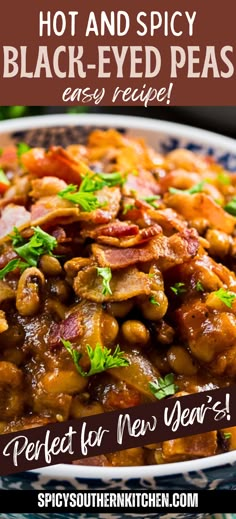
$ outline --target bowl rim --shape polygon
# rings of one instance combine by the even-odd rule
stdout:
[[[110,467],[82,466],[66,464],[54,465],[33,470],[28,472],[37,473],[47,478],[72,479],[76,478],[81,479],[98,479],[103,480],[126,479],[138,479],[147,480],[151,478],[170,477],[174,475],[182,474],[182,475],[194,472],[198,472],[207,469],[212,469],[226,465],[233,465],[236,461],[236,451],[229,452],[209,457],[193,460],[183,461],[158,465],[136,466]]]
[[[157,119],[151,119],[144,117],[128,116],[124,115],[95,113],[93,114],[54,114],[19,118],[15,120],[9,119],[4,121],[0,121],[0,134],[26,130],[37,128],[75,125],[82,126],[88,125],[100,127],[110,127],[149,131],[154,133],[159,132],[165,135],[172,136],[189,140],[196,140],[205,145],[212,146],[216,149],[218,147],[223,150],[235,154],[236,150],[236,140],[213,132],[190,126]],[[205,458],[180,462],[171,463],[160,465],[155,465],[128,467],[105,467],[83,466],[66,464],[54,465],[28,471],[30,473],[36,473],[47,478],[66,479],[101,479],[105,480],[118,479],[144,479],[166,477],[178,474],[184,474],[222,466],[227,464],[231,465],[236,462],[236,450],[233,451]]]
[[[100,127],[103,126],[129,129],[146,130],[153,132],[160,132],[167,135],[171,134],[180,137],[188,139],[195,138],[200,142],[216,147],[218,146],[229,152],[234,153],[236,145],[236,140],[232,138],[216,133],[191,126],[168,121],[128,115],[106,114],[95,114],[54,114],[35,116],[24,117],[15,119],[8,119],[4,121],[0,121],[0,133],[6,133],[37,128],[76,125],[80,126],[89,125]]]

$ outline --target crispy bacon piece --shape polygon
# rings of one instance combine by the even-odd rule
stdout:
[[[159,224],[163,230],[163,231],[168,237],[172,234],[177,231],[182,231],[187,228],[187,223],[182,216],[177,214],[177,212],[170,208],[164,208],[166,209],[161,209],[157,211],[149,208],[148,214],[152,222],[155,222]]]
[[[141,244],[149,240],[162,232],[161,227],[157,224],[141,229],[136,225],[128,222],[123,222],[116,220],[110,224],[103,226],[99,226],[95,228],[86,228],[81,231],[81,236],[96,239],[97,242],[108,245],[122,248],[131,247]]]
[[[105,224],[116,218],[120,208],[120,204],[121,196],[120,188],[116,187],[109,188],[105,186],[104,188],[96,192],[96,196],[99,204],[101,204],[101,207],[99,207],[93,211],[89,212],[81,211],[78,219],[83,222],[91,222],[98,225],[101,224]]]
[[[33,180],[32,181],[32,189],[30,193],[30,196],[34,199],[38,199],[46,197],[55,195],[67,187],[67,185],[65,181],[53,176],[48,176],[46,177],[41,178]]]
[[[152,170],[159,166],[163,165],[164,160],[162,156],[146,146],[145,139],[128,137],[113,129],[111,129],[104,131],[96,130],[91,133],[88,140],[88,157],[91,162],[101,160],[106,164],[112,163],[113,171],[131,172],[131,171],[144,169],[148,170]]]
[[[83,327],[81,323],[80,315],[77,311],[68,317],[64,320],[59,323],[55,323],[51,326],[49,338],[49,343],[51,347],[61,346],[61,338],[68,340],[72,342],[76,342],[79,337],[83,334]]]
[[[113,273],[112,278],[110,282],[110,286],[112,294],[103,295],[103,285],[101,276],[98,275],[96,267],[86,267],[79,271],[74,281],[74,289],[77,295],[85,299],[99,303],[110,301],[124,301],[140,295],[149,295],[151,292],[151,278],[146,274],[142,272],[139,272],[137,268],[129,268],[117,271]]]
[[[56,196],[49,196],[39,199],[31,208],[31,225],[38,225],[47,228],[50,226],[58,224],[65,224],[72,223],[78,220],[78,217],[80,212],[79,208],[71,203]]]
[[[27,203],[27,196],[25,195],[16,195],[9,198],[2,198],[0,201],[0,210],[1,210],[8,205],[11,204],[25,206]]]
[[[155,259],[158,260],[161,266],[161,270],[165,270],[176,264],[180,264],[189,259],[197,254],[199,243],[197,234],[194,229],[187,229],[184,231],[174,235],[169,238],[161,234],[151,239],[145,244],[138,247],[120,249],[115,247],[111,247],[94,244],[92,246],[92,252],[100,266],[105,267],[109,267],[114,270],[127,267],[142,262],[148,262]]]
[[[232,234],[235,227],[235,217],[229,214],[207,194],[203,193],[197,193],[192,195],[185,193],[177,193],[179,194],[168,195],[165,200],[168,206],[174,209],[189,221],[190,221],[200,217],[208,220],[210,226],[217,229],[225,232],[228,234]]]
[[[169,187],[173,187],[179,189],[188,189],[201,182],[202,176],[198,173],[194,172],[190,172],[183,169],[175,169],[170,172],[162,178],[160,180],[160,187],[162,193],[168,192]]]
[[[131,173],[127,176],[127,180],[124,185],[122,189],[123,194],[126,196],[132,195],[132,192],[135,191],[137,192],[139,197],[147,197],[153,195],[160,195],[160,187],[151,172],[144,170],[140,170],[137,176]]]
[[[122,268],[126,268],[140,262],[151,261],[153,258],[153,252],[149,244],[140,247],[132,248],[119,248],[100,245],[96,244],[92,244],[92,251],[98,263],[102,267],[109,267],[113,270]]]
[[[16,146],[6,146],[2,151],[0,158],[0,168],[12,170],[14,170],[18,167],[17,150]]]
[[[141,229],[137,235],[124,238],[119,238],[107,236],[101,236],[97,237],[97,242],[112,246],[123,248],[132,247],[139,245],[148,241],[155,236],[159,235],[162,231],[161,227],[157,224]]]
[[[183,264],[191,259],[197,255],[199,248],[199,238],[197,232],[193,229],[186,229],[179,233],[172,235],[168,240],[166,249],[159,251],[158,250],[158,245],[155,258],[158,259],[157,264],[160,270],[163,271],[167,270],[175,265],[179,265]]]
[[[30,224],[30,220],[31,216],[29,212],[22,206],[18,205],[10,204],[2,210],[2,214],[0,220],[0,239],[5,237],[12,232],[15,226],[20,229],[25,227]]]
[[[136,224],[118,220],[115,220],[110,223],[106,225],[102,225],[91,228],[86,228],[82,229],[81,234],[84,238],[89,237],[95,239],[102,237],[100,236],[114,237],[118,238],[137,235],[139,232],[139,228]]]
[[[21,160],[24,167],[33,175],[37,177],[54,176],[59,178],[70,184],[70,183],[80,185],[81,181],[81,175],[85,175],[89,170],[88,166],[78,158],[74,157],[64,149],[58,146],[52,146],[48,152],[43,148],[33,148],[21,156]]]

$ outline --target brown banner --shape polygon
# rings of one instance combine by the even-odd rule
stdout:
[[[176,398],[172,398],[155,403],[102,414],[85,418],[17,432],[0,436],[0,453],[1,459],[0,476],[59,463],[69,463],[73,460],[145,445],[224,428],[236,425],[236,386],[219,389]]]
[[[14,2],[8,1],[2,7],[0,21],[1,44],[0,51],[0,104],[5,105],[17,104],[22,105],[138,105],[142,106],[159,105],[234,105],[236,100],[235,0],[227,0],[223,2],[191,0],[168,1],[138,0],[132,3],[125,0],[117,0],[114,5],[106,0],[79,2],[59,0],[53,3],[48,0]]]

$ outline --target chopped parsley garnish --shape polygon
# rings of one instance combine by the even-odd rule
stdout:
[[[0,183],[8,185],[10,185],[10,183],[6,175],[2,169],[0,169]]]
[[[26,241],[21,234],[18,229],[19,228],[14,227],[13,230],[14,231],[13,234],[9,235],[12,241],[13,247],[25,244]]]
[[[110,268],[108,267],[103,267],[105,268],[99,267],[97,267],[97,274],[102,277],[103,289],[102,294],[105,295],[112,295],[112,292],[110,286],[110,282],[112,278],[112,272]]]
[[[38,261],[39,257],[45,254],[52,255],[52,250],[56,247],[57,243],[56,238],[50,235],[44,231],[39,227],[31,227],[34,232],[33,236],[28,240],[22,237],[20,233],[17,228],[14,228],[13,234],[8,236],[12,239],[13,248],[16,253],[27,262],[27,266],[37,266]]]
[[[152,296],[149,298],[149,302],[154,305],[159,306],[160,306],[160,303],[159,302],[155,300],[154,296]]]
[[[3,154],[3,148],[1,146],[0,151],[0,158]]]
[[[202,181],[200,182],[192,187],[193,188],[183,190],[175,188],[170,187],[169,190],[170,193],[173,194],[178,194],[183,193],[190,194],[190,195],[198,193],[203,191],[204,186],[206,182],[204,181]]]
[[[126,213],[130,210],[133,210],[135,207],[135,205],[133,204],[126,204],[123,209],[122,213],[123,215],[128,214]]]
[[[195,287],[198,292],[204,292],[204,288],[201,282],[199,281],[198,280]]]
[[[78,189],[77,185],[70,184],[63,190],[58,193],[58,196],[80,206],[85,212],[90,212],[102,206],[100,205],[97,198],[94,193],[100,190],[105,186],[110,187],[117,185],[124,185],[125,179],[120,173],[116,172],[114,173],[96,173],[92,175],[88,173],[84,176],[82,181]]]
[[[149,385],[151,391],[155,397],[159,400],[163,399],[164,398],[175,394],[178,389],[178,387],[174,382],[174,375],[171,373],[164,377],[164,379],[160,377],[154,382],[150,382]]]
[[[214,293],[228,308],[232,308],[232,305],[236,297],[236,293],[220,288],[219,290],[214,292]]]
[[[186,292],[185,283],[179,282],[176,283],[172,286],[170,288],[175,294],[176,296],[181,295],[181,294]]]
[[[31,149],[30,146],[29,147],[26,143],[22,142],[19,142],[21,143],[18,143],[16,147],[17,147],[17,155],[18,159],[20,159],[22,155],[23,154],[25,153]]]
[[[160,199],[160,196],[158,195],[151,195],[153,196],[143,197],[140,199],[146,202],[150,205],[155,209],[157,209],[159,207],[157,203],[156,205],[155,202],[157,199]]]
[[[224,438],[225,439],[227,440],[231,438],[232,434],[233,433],[227,432],[223,432]]]
[[[87,351],[89,357],[90,363],[90,367],[89,371],[85,372],[80,365],[79,362],[82,357],[82,354],[72,347],[71,342],[62,338],[61,339],[62,343],[67,350],[71,356],[78,372],[84,377],[89,377],[98,373],[104,372],[109,369],[120,367],[125,367],[129,365],[129,361],[124,356],[124,352],[121,351],[119,345],[117,345],[113,354],[111,353],[111,349],[102,346],[98,343],[94,349],[90,345],[86,345]]]
[[[3,268],[0,271],[0,280],[3,280],[7,274],[13,271],[17,268],[20,268],[20,270],[23,270],[28,267],[28,264],[24,262],[20,262],[22,261],[19,259],[13,259]]]
[[[231,201],[227,203],[225,207],[224,206],[225,211],[234,216],[236,216],[236,197],[233,197]]]
[[[230,185],[231,183],[231,181],[229,175],[223,172],[222,172],[217,175],[217,180],[220,184],[225,185]]]
[[[98,208],[100,204],[99,203],[97,197],[93,194],[93,190],[83,191],[82,187],[84,180],[80,186],[78,191],[78,186],[71,184],[69,185],[63,190],[58,193],[58,196],[71,202],[80,205],[83,210],[87,212],[90,212]]]
[[[113,172],[115,173],[100,173],[96,175],[97,177],[103,181],[103,185],[102,187],[106,186],[111,187],[115,186],[120,185],[122,186],[126,181],[126,177],[122,176],[121,173],[117,172]]]

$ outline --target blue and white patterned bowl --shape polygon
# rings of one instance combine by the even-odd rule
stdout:
[[[229,489],[236,490],[236,451],[203,459],[157,466],[116,468],[58,465],[30,472],[0,478],[0,489],[32,489],[43,490],[52,489],[56,490],[69,489],[84,490],[88,488],[93,490],[136,489],[181,490],[188,491],[196,489]],[[13,121],[7,121],[0,123],[0,147],[10,142],[25,139],[33,145],[42,144],[47,146],[51,142],[58,144],[63,140],[63,144],[87,133],[91,127],[113,127],[121,129],[129,135],[144,137],[148,143],[160,152],[168,152],[179,147],[183,147],[193,151],[209,155],[213,157],[228,170],[236,172],[236,142],[228,138],[201,130],[162,121],[156,121],[142,118],[108,115],[94,115],[58,115],[26,118]],[[160,517],[164,519],[178,518],[178,519],[194,517],[200,519],[203,514],[155,514],[155,518]],[[77,514],[54,514],[54,518],[67,519],[77,519]],[[80,519],[93,519],[92,514],[80,514]],[[1,519],[18,517],[14,514],[2,514]],[[37,514],[37,518],[50,519],[50,514]],[[125,516],[140,518],[146,515],[139,513]],[[33,519],[32,514],[21,514],[21,518]],[[106,518],[107,514],[94,514],[101,519]],[[120,514],[114,513],[112,519],[121,519]],[[64,134],[59,127],[65,129]],[[205,510],[209,513],[214,511]]]

